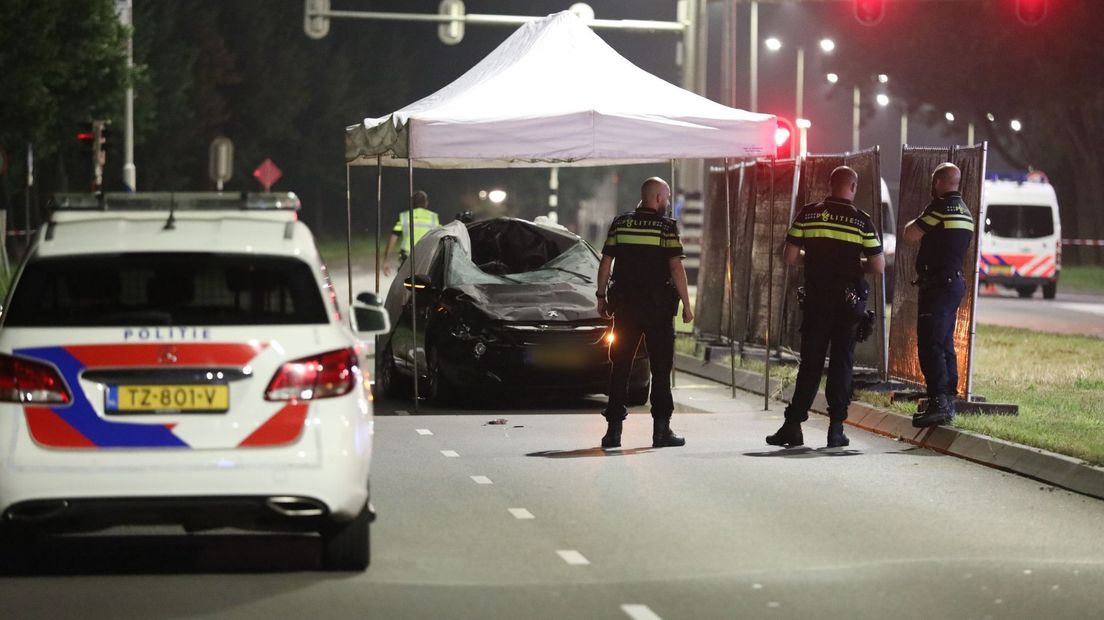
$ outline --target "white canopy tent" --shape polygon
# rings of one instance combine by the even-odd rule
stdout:
[[[775,117],[731,108],[673,85],[631,64],[570,12],[564,11],[524,25],[469,71],[444,88],[385,117],[366,120],[346,129],[346,161],[352,165],[375,164],[380,155],[384,165],[406,165],[408,157],[415,168],[484,168],[609,165],[688,159],[766,156],[774,154]]]
[[[616,165],[660,162],[687,159],[775,156],[776,117],[727,107],[649,74],[620,55],[571,12],[565,11],[525,24],[476,65],[446,87],[385,117],[368,119],[346,128],[347,194],[350,306],[352,302],[350,166],[375,164],[379,167],[377,187],[376,289],[379,293],[382,166],[406,166],[409,171],[409,190],[413,196],[413,168],[455,169]],[[414,243],[409,248],[412,280]],[[413,375],[418,376],[418,362],[415,354]],[[413,381],[417,408],[418,380]]]

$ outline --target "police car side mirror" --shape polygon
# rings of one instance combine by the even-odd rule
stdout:
[[[355,323],[354,327],[356,332],[364,334],[387,333],[390,329],[390,323],[388,313],[379,303],[374,294],[370,293],[362,293],[357,296],[352,309]]]

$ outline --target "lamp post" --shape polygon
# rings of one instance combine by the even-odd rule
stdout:
[[[796,51],[795,119],[798,129],[799,153],[803,156],[807,151],[807,130],[811,123],[805,121],[803,110],[805,72],[805,50],[803,46],[797,46]],[[764,40],[765,47],[772,52],[777,52],[783,47],[782,43],[777,37],[771,37]],[[829,38],[822,38],[818,45],[823,53],[831,53],[835,48],[835,42]]]

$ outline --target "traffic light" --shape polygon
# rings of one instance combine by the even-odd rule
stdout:
[[[1047,15],[1048,7],[1048,0],[1016,0],[1016,14],[1018,19],[1024,24],[1030,26],[1035,26],[1042,22]]]
[[[776,155],[777,159],[788,159],[794,157],[794,150],[793,146],[795,133],[794,125],[787,119],[780,117],[776,117],[777,124],[775,133]]]
[[[873,26],[878,24],[883,20],[885,13],[885,0],[853,0],[853,8],[856,19],[862,24],[868,26]]]
[[[92,191],[99,191],[102,186],[102,179],[103,169],[106,162],[106,148],[110,132],[108,125],[111,121],[101,120],[80,123],[76,136],[81,148],[81,153],[90,157],[92,166]]]

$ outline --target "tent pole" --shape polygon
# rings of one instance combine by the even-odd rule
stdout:
[[[677,196],[676,171],[676,160],[672,159],[670,162],[670,185],[672,193],[671,199],[672,201],[671,205],[672,217],[675,215],[674,210],[675,201]],[[671,376],[671,386],[676,388],[676,373],[674,365],[672,365]],[[673,323],[677,326],[678,316],[677,309],[676,314],[672,319]],[[677,329],[676,332],[676,339],[677,337]]]
[[[770,390],[770,376],[771,362],[770,358],[772,313],[773,303],[773,260],[775,251],[774,230],[774,212],[775,188],[774,184],[775,168],[775,157],[771,156],[769,164],[770,168],[770,177],[768,211],[767,219],[769,240],[768,265],[768,276],[767,317],[765,337],[766,343],[765,353],[764,394],[764,411],[769,410]]]
[[[381,260],[380,253],[381,231],[382,224],[381,220],[382,202],[382,155],[377,155],[377,213],[375,231],[375,292],[377,296],[380,294],[381,282]]]
[[[348,296],[349,312],[352,313],[353,296],[352,273],[351,246],[351,200],[350,177],[350,170],[351,166],[347,162],[346,167],[346,189],[347,211],[347,268]]]
[[[415,281],[415,254],[413,208],[413,169],[412,160],[408,155],[408,178],[409,190],[408,207],[410,211],[408,219],[410,226],[409,231],[402,231],[407,235],[409,246],[409,275],[411,286],[411,310],[413,350],[412,356],[413,368],[413,384],[414,408],[417,413],[419,408],[419,376],[417,322],[417,289]]]
[[[736,398],[736,374],[735,370],[736,360],[736,352],[734,334],[734,308],[732,251],[731,210],[731,197],[729,173],[729,158],[723,158],[723,172],[725,180],[725,202],[726,252],[725,287],[728,291],[729,301],[729,324],[730,378],[731,398]]]

